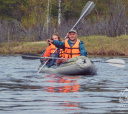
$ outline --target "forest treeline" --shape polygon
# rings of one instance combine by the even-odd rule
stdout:
[[[66,34],[72,27],[75,24],[79,17],[83,8],[89,0],[0,0],[0,42],[15,41],[36,41],[45,40],[45,39],[50,37],[54,32],[58,33],[61,37],[65,37]],[[91,0],[95,3],[95,7],[93,10],[86,18],[82,19],[78,26],[76,28],[77,31],[80,36],[101,35],[106,35],[112,37],[118,36],[121,35],[127,35],[128,33],[128,0]],[[58,19],[59,11],[61,11],[61,20],[59,25],[58,23]]]

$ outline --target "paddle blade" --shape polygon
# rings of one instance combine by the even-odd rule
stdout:
[[[108,63],[110,65],[118,67],[125,67],[125,61],[120,59],[110,59],[105,62]]]
[[[22,55],[22,59],[27,59],[31,60],[40,59],[39,55],[28,53],[26,53]]]
[[[73,30],[77,25],[83,17],[85,17],[91,12],[95,5],[94,6],[94,2],[91,1],[87,2],[87,3],[83,9],[81,14],[80,17],[76,23],[72,28],[71,30]],[[65,36],[64,40],[66,38]]]
[[[89,0],[83,9],[80,16],[85,17],[92,11],[95,6],[94,2],[90,1]]]

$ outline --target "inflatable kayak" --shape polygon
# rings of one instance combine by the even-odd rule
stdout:
[[[97,73],[97,69],[93,63],[90,59],[84,56],[78,56],[73,58],[72,58],[66,61],[60,65],[59,66],[55,64],[49,68],[46,66],[41,69],[41,72],[44,73],[56,74],[69,75],[95,75]],[[39,69],[41,67],[40,65]]]

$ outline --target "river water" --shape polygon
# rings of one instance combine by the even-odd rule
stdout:
[[[12,56],[2,56],[1,54],[0,59],[0,114],[57,114],[91,114],[95,113],[100,114],[106,114],[115,113],[113,114],[122,113],[128,113],[128,58],[117,58],[122,59],[126,61],[126,67],[124,68],[115,67],[107,64],[108,63],[94,63],[98,69],[97,75],[91,76],[65,76],[50,74],[45,74],[37,73],[40,62],[39,60],[23,60],[20,55]],[[100,60],[105,61],[111,58],[105,57],[97,57],[95,58],[90,58],[93,60]]]

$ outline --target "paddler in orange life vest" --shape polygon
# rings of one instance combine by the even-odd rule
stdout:
[[[45,53],[44,54],[43,57],[50,57],[50,56],[53,56],[54,57],[54,56],[58,52],[56,51],[55,54],[54,51],[58,48],[55,45],[49,42],[49,40],[46,41],[49,43],[49,46],[46,49]],[[52,35],[51,40],[61,41],[60,37],[58,36],[58,34],[54,34]],[[59,56],[61,58],[63,57],[63,49],[60,49]],[[54,53],[54,54],[53,53]]]
[[[68,59],[78,56],[87,56],[87,50],[86,52],[84,45],[82,40],[81,42],[78,38],[77,40],[77,34],[76,30],[70,30],[67,34],[68,38],[64,40],[66,41],[63,42],[55,40],[48,40],[58,48],[62,48],[64,51],[64,56],[67,60]],[[61,61],[63,60],[59,60],[57,61]]]

